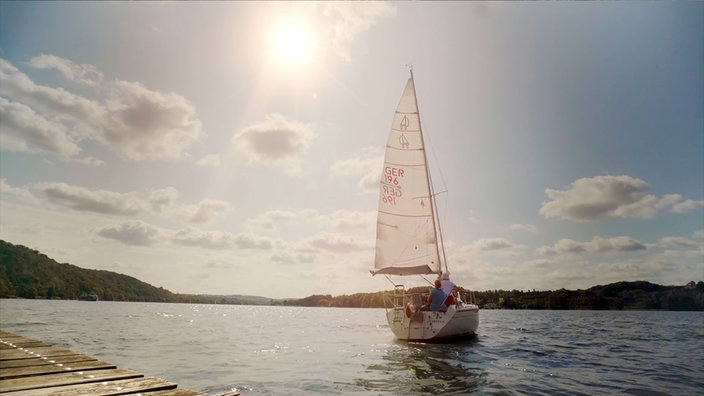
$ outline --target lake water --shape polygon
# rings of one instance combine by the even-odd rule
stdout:
[[[543,395],[702,395],[704,387],[704,312],[538,311],[481,310],[479,335],[471,341],[449,344],[427,344],[396,341],[385,323],[384,309],[365,309],[241,306],[26,300],[0,300],[0,328],[99,358],[117,365],[178,383],[181,388],[213,393],[237,390],[243,395],[388,394],[399,395],[444,394]]]

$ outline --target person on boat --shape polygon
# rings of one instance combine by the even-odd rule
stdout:
[[[445,301],[445,305],[448,306],[454,305],[456,303],[455,298],[453,294],[454,287],[456,286],[455,283],[450,280],[449,271],[442,274],[441,288],[447,296]]]
[[[438,279],[436,279],[434,284],[435,288],[431,291],[428,297],[426,306],[424,304],[424,308],[431,311],[436,311],[440,310],[444,307],[444,303],[446,296],[441,287],[441,281]]]

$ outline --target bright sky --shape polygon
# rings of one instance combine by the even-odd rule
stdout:
[[[384,290],[392,285],[381,276],[372,277],[376,214],[382,158],[392,116],[413,65],[421,115],[437,191],[448,191],[440,196],[451,273],[455,282],[470,289],[575,289],[624,280],[646,280],[664,285],[704,280],[704,2],[537,2],[505,3],[429,2],[355,3],[193,2],[0,2],[0,239],[34,248],[61,262],[124,273],[175,292],[259,295],[278,298]],[[408,286],[423,283],[397,278]]]

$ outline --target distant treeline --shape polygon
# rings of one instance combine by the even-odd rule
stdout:
[[[300,299],[274,300],[265,297],[232,295],[199,295],[177,294],[160,287],[155,287],[132,277],[109,271],[85,269],[69,264],[60,264],[38,251],[22,246],[0,241],[0,298],[59,299],[76,299],[80,296],[91,293],[97,294],[100,300],[116,301],[169,302],[176,303],[274,305],[333,307],[383,308],[391,292],[360,293],[340,296],[314,295]],[[704,311],[704,282],[693,282],[680,286],[664,286],[642,281],[635,281],[596,286],[585,290],[525,291],[513,290],[469,291],[459,287],[460,296],[466,301],[475,301],[481,308],[514,309],[648,310],[681,310]],[[412,288],[410,292],[428,293],[429,287]]]
[[[582,310],[675,310],[698,311],[704,310],[704,282],[691,282],[683,286],[663,286],[643,281],[621,282],[574,291],[563,289],[552,291],[540,291],[500,290],[471,292],[459,287],[459,293],[464,301],[473,301],[483,309],[521,309]],[[384,307],[384,298],[392,292],[379,292],[337,296],[325,295],[315,295],[300,299],[274,301],[275,304],[299,306],[349,307],[373,308]],[[410,292],[428,293],[429,287],[411,289]]]

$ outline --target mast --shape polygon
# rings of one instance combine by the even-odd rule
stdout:
[[[426,175],[430,194],[429,201],[431,206],[433,227],[437,243],[435,244],[436,254],[440,262],[437,263],[437,273],[439,276],[442,272],[442,263],[444,262],[446,271],[449,272],[445,251],[443,236],[438,214],[436,198],[432,181],[429,164],[427,157],[427,149],[425,149],[425,142],[417,97],[417,93],[415,87],[415,83],[412,64],[410,67],[409,65],[411,79],[413,82],[413,92],[418,114],[418,124],[420,137],[424,147],[423,154],[426,170]],[[440,245],[442,245],[442,257],[440,254]]]

